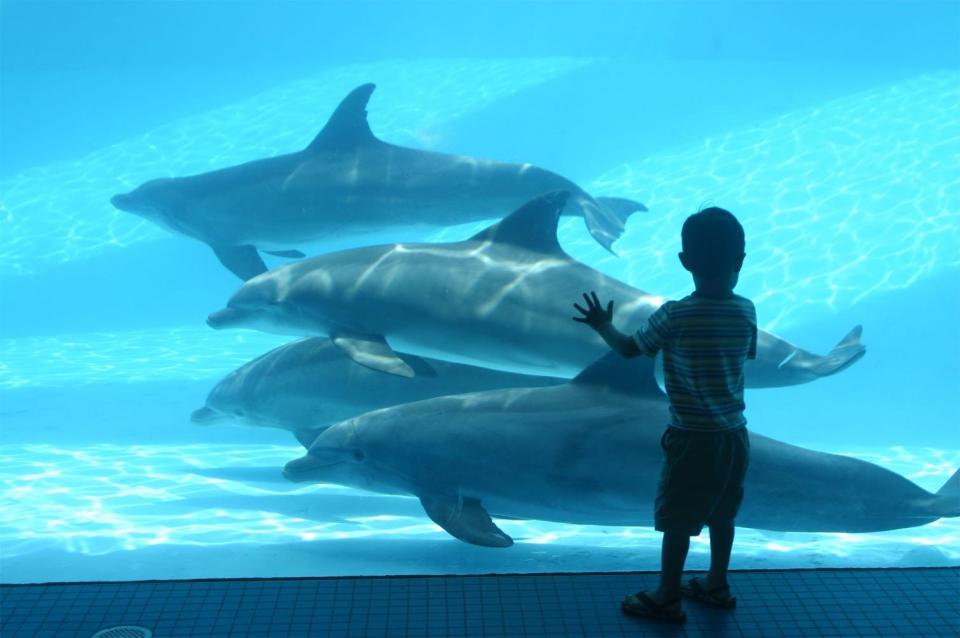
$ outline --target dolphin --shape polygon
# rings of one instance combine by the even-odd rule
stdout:
[[[245,282],[229,301],[227,307],[208,316],[208,324],[215,328],[247,327],[283,334],[328,336],[358,363],[392,374],[415,376],[415,371],[393,352],[392,346],[410,353],[515,372],[571,378],[609,349],[595,332],[571,320],[572,305],[584,291],[596,290],[601,297],[618,301],[614,314],[616,325],[638,329],[664,300],[622,283],[569,257],[561,248],[556,237],[558,218],[569,194],[557,192],[535,198],[500,222],[467,240],[453,243],[380,245],[336,252],[285,265]],[[866,350],[859,340],[861,329],[858,325],[827,356],[814,355],[762,330],[758,336],[758,357],[745,365],[745,382],[748,387],[769,387],[803,383],[838,372],[860,358]]]
[[[226,268],[244,280],[267,270],[257,250],[285,257],[304,257],[298,249],[312,242],[373,232],[406,232],[415,227],[437,228],[495,217],[544,192],[563,189],[573,193],[569,214],[583,216],[590,232],[609,251],[632,212],[647,210],[643,204],[622,198],[593,198],[565,177],[529,164],[514,164],[412,149],[389,144],[376,138],[368,125],[366,107],[375,85],[365,83],[347,94],[318,135],[304,150],[193,176],[150,180],[129,193],[115,195],[110,202],[118,209],[140,215],[176,233],[187,235],[208,244]]]
[[[564,379],[514,374],[398,353],[399,357],[417,373],[414,378],[383,374],[356,363],[326,338],[310,337],[294,341],[269,351],[228,374],[208,394],[205,405],[192,413],[191,420],[199,426],[230,422],[289,430],[306,448],[330,424],[378,408],[444,395],[500,388],[554,385],[564,383]]]
[[[587,368],[569,384],[542,388],[505,389],[435,398],[378,410],[337,423],[318,436],[306,455],[286,464],[284,474],[289,480],[335,483],[381,493],[411,495],[419,498],[428,516],[451,535],[469,543],[493,547],[511,546],[512,540],[490,517],[610,526],[652,526],[654,496],[662,460],[660,438],[669,419],[669,402],[654,380],[652,360],[644,357],[628,360],[612,352]],[[750,463],[745,482],[745,497],[735,523],[746,528],[804,532],[868,532],[920,526],[941,518],[960,516],[960,471],[955,472],[937,494],[931,494],[898,474],[862,460],[798,447],[750,432]]]

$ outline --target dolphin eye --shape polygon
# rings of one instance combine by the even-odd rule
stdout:
[[[353,458],[358,461],[362,461],[363,460],[365,455],[364,455],[363,451],[359,450],[354,450],[353,454]]]

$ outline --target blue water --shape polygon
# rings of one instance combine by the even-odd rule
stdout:
[[[303,452],[285,432],[233,426],[198,428],[188,418],[221,376],[288,339],[249,331],[211,331],[203,322],[238,286],[204,246],[110,207],[109,197],[155,177],[189,175],[300,149],[311,140],[345,92],[366,81],[378,83],[368,111],[371,127],[382,140],[419,148],[536,164],[568,176],[593,194],[635,198],[651,209],[631,219],[614,257],[597,245],[577,218],[561,222],[560,243],[574,257],[634,286],[670,299],[690,291],[689,277],[676,262],[681,221],[704,203],[729,207],[745,225],[748,255],[737,292],[755,300],[761,327],[815,352],[827,352],[853,325],[863,324],[867,356],[837,376],[794,387],[747,392],[751,429],[795,444],[872,461],[935,492],[960,465],[960,428],[956,414],[960,345],[960,51],[950,36],[960,28],[960,11],[952,3],[794,3],[484,3],[10,3],[3,4],[0,188],[0,490],[0,581],[9,582],[191,577],[656,569],[660,536],[648,528],[606,528],[525,521],[499,523],[518,543],[507,551],[473,547],[452,539],[426,517],[417,501],[334,486],[286,483],[278,470]],[[865,534],[805,534],[738,530],[733,567],[960,565],[960,519],[942,519],[924,527]],[[455,240],[478,231],[487,221],[434,232],[424,240]],[[707,534],[694,541],[689,566],[705,566]]]

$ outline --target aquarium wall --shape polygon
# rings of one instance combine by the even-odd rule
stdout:
[[[952,2],[12,2],[0,4],[0,577],[4,583],[185,578],[641,570],[659,568],[660,534],[652,528],[652,502],[669,408],[655,360],[615,361],[588,327],[571,321],[583,291],[616,301],[618,328],[637,331],[659,304],[691,293],[692,280],[677,258],[684,219],[706,205],[728,208],[744,225],[747,253],[735,292],[754,301],[761,336],[759,361],[746,371],[745,403],[753,454],[733,554],[733,569],[960,565],[960,425],[957,420],[960,295],[960,8]],[[688,568],[706,567],[710,542],[705,530],[692,544]]]

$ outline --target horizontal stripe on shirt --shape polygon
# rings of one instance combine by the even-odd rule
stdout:
[[[736,295],[724,298],[709,298],[694,294],[679,300],[665,303],[649,318],[646,326],[634,334],[634,342],[643,353],[651,356],[663,350],[665,385],[671,404],[671,425],[680,429],[718,431],[745,427],[743,392],[743,368],[746,358],[756,358],[757,336],[755,307],[750,300]]]

